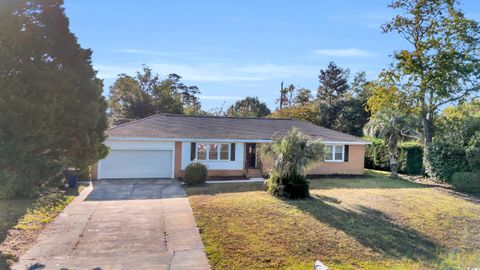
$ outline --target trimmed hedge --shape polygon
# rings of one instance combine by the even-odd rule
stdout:
[[[459,191],[471,193],[480,193],[480,172],[457,172],[452,175],[452,184],[455,189]]]
[[[475,134],[470,140],[468,145],[466,149],[466,155],[470,168],[471,171],[480,171],[480,131],[479,131],[475,133]]]
[[[469,166],[467,160],[464,146],[463,146],[457,142],[452,141],[440,140],[434,140],[429,148],[428,162],[429,160],[431,174],[433,174],[428,176],[450,183],[452,180],[452,175],[456,172],[464,172],[469,170]]]
[[[423,174],[423,149],[422,145],[416,142],[404,142],[399,145],[399,171],[406,174],[411,175],[418,175]]]
[[[191,186],[196,185],[203,184],[207,181],[206,180],[208,173],[207,168],[204,164],[197,162],[193,162],[186,167],[184,180],[185,184]]]
[[[372,138],[364,138],[372,143],[372,144],[366,146],[365,161],[365,168],[381,170],[385,170],[388,171],[390,162],[389,161],[389,153],[388,148],[382,139]]]
[[[422,145],[416,142],[404,142],[399,144],[398,149],[398,154],[399,172],[411,175],[418,175],[423,173],[423,150]],[[373,143],[366,146],[365,164],[365,168],[389,171],[390,169],[389,152],[388,147],[382,139],[372,138],[364,138]]]

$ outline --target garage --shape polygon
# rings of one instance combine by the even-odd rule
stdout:
[[[99,178],[146,178],[172,178],[173,175],[172,166],[173,168],[172,151],[168,150],[116,150],[112,149],[107,157],[99,163]]]

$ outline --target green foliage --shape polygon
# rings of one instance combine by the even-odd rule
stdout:
[[[403,142],[399,144],[399,171],[409,175],[419,175],[423,173],[423,147],[420,143],[416,142]]]
[[[480,100],[476,99],[471,100],[473,101],[460,103],[456,106],[450,106],[444,109],[442,113],[438,118],[436,122],[437,123],[437,127],[435,131],[435,136],[438,137],[454,140],[466,146],[470,141],[476,132],[480,130]]]
[[[271,144],[264,144],[259,148],[259,152],[262,159],[273,159],[273,164],[271,174],[269,181],[269,191],[272,195],[295,199],[300,198],[305,198],[309,196],[308,189],[308,184],[305,177],[306,173],[309,167],[324,159],[324,146],[320,141],[311,139],[306,135],[296,129],[292,129],[287,135],[281,138],[275,138]]]
[[[454,0],[421,1],[415,0],[395,0],[388,6],[398,11],[397,15],[383,26],[383,32],[396,32],[410,44],[410,48],[395,51],[390,77],[404,94],[410,99],[415,101],[414,105],[417,110],[421,120],[425,155],[424,159],[426,172],[430,175],[436,174],[429,170],[435,165],[429,165],[428,150],[431,143],[436,125],[434,119],[440,109],[443,105],[462,100],[478,92],[480,73],[480,58],[478,52],[480,41],[480,28],[477,21],[466,18],[459,7],[459,1]]]
[[[466,155],[470,168],[470,170],[475,171],[480,171],[480,131],[477,131],[475,135],[473,136],[472,137],[466,149]]]
[[[381,170],[385,170],[385,171],[389,170],[390,165],[388,148],[383,139],[367,137],[363,139],[365,139],[371,142],[371,144],[366,146],[365,159],[365,168],[372,169]]]
[[[320,85],[318,89],[316,102],[318,107],[318,115],[316,124],[350,134],[358,136],[362,136],[363,127],[368,120],[369,114],[364,107],[367,101],[366,89],[367,81],[365,77],[365,73],[360,72],[356,74],[351,85],[348,84],[349,70],[340,68],[331,62],[325,70],[321,70],[319,78]]]
[[[226,112],[226,116],[237,117],[264,117],[270,114],[271,112],[267,107],[266,103],[262,102],[256,97],[246,97],[245,99],[239,100],[233,105],[228,108]]]
[[[434,140],[432,144],[430,145],[429,150],[428,160],[430,165],[431,177],[447,182],[451,182],[452,177],[453,173],[457,172],[468,171],[469,168],[466,156],[464,147],[459,143],[455,141],[443,140]]]
[[[476,171],[474,172],[457,172],[453,173],[451,182],[454,188],[459,191],[470,193],[480,193],[480,172]]]
[[[269,193],[275,196],[288,199],[304,199],[310,197],[309,189],[309,185],[307,180],[305,176],[296,174],[296,175],[287,176],[283,176],[275,174],[270,177],[268,184],[268,189]]]
[[[109,104],[112,114],[113,122],[119,123],[125,120],[142,118],[159,113],[173,113],[178,114],[186,112],[190,114],[198,114],[202,111],[197,96],[200,92],[197,86],[187,86],[181,82],[182,77],[176,74],[169,74],[168,78],[161,80],[149,67],[144,66],[142,72],[137,72],[136,76],[132,77],[125,74],[121,74],[110,88]]]
[[[422,162],[423,158],[423,148],[421,144],[417,142],[402,142],[398,144],[398,168],[399,172],[411,175],[417,175],[422,174],[423,170]],[[371,144],[366,146],[365,161],[365,168],[381,170],[389,170],[390,163],[388,147],[382,139],[368,137],[363,139],[365,139],[371,142]]]
[[[365,72],[360,72],[356,74],[351,84],[348,84],[348,78],[349,70],[340,68],[331,62],[325,70],[321,70],[320,78],[320,84],[317,95],[317,97],[314,101],[310,90],[303,88],[297,89],[292,85],[281,89],[280,107],[269,116],[275,118],[290,118],[307,121],[320,126],[336,130],[357,136],[363,136],[363,127],[368,120],[370,114],[364,109],[368,98],[366,77]]]
[[[348,92],[349,88],[348,79],[349,73],[349,69],[343,69],[337,66],[334,62],[330,62],[328,66],[325,70],[320,70],[319,81],[320,84],[317,91],[317,99],[322,102],[332,105],[336,101],[343,98]]]
[[[102,95],[103,88],[102,81],[96,77],[96,72],[91,65],[91,50],[81,48],[77,42],[76,37],[69,31],[68,20],[63,11],[63,1],[27,1],[19,5],[17,1],[3,1],[0,7],[0,120],[0,173],[1,177],[0,188],[6,196],[28,196],[37,188],[57,179],[64,166],[84,168],[106,155],[108,149],[103,143],[105,136],[104,132],[107,127],[106,116],[106,103]]]
[[[401,112],[392,110],[384,109],[386,110],[379,111],[374,114],[364,128],[364,132],[369,136],[382,138],[388,147],[391,177],[397,177],[398,171],[398,144],[407,134],[411,134],[414,126],[414,121],[409,117]]]
[[[297,91],[296,95],[294,98],[293,103],[297,105],[302,105],[310,103],[312,101],[313,97],[311,93],[311,90],[304,88],[298,88]]]
[[[204,164],[197,162],[193,162],[187,166],[185,170],[185,174],[184,181],[186,185],[191,186],[195,185],[204,184],[206,180],[208,173],[207,168]]]
[[[274,118],[290,118],[305,121],[316,124],[318,121],[319,114],[317,106],[313,103],[308,103],[310,104],[289,106],[282,109],[278,109],[267,117]]]

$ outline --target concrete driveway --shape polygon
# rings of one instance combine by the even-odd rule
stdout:
[[[183,189],[176,180],[107,180],[97,181],[81,193],[42,233],[35,245],[20,258],[14,269],[93,269],[97,270],[126,269],[210,269],[200,236],[196,226],[190,205]]]

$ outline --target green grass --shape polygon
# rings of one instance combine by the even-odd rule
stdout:
[[[22,199],[0,200],[0,269],[8,269],[8,265],[15,261],[19,255],[27,249],[35,240],[38,235],[45,225],[49,223],[77,196],[79,192],[85,186],[81,186],[77,189],[70,189],[59,191],[49,193],[35,200],[31,199]]]
[[[319,259],[334,269],[465,269],[469,266],[480,267],[480,204],[453,195],[440,189],[402,180],[393,180],[378,172],[368,172],[365,178],[327,178],[310,181],[312,199],[295,201],[281,200],[266,194],[261,183],[230,184],[212,184],[199,187],[188,188],[189,198],[212,266],[216,269],[312,269],[313,261]]]

